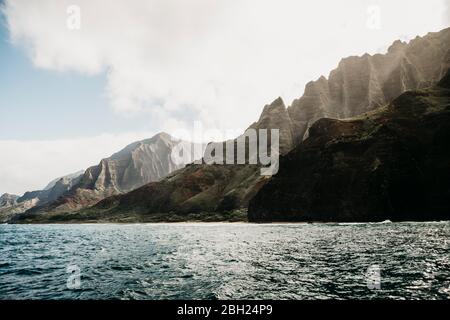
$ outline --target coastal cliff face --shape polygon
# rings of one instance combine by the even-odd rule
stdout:
[[[306,85],[304,95],[292,103],[288,110],[291,122],[293,126],[292,130],[297,143],[303,140],[307,135],[308,128],[316,121],[321,118],[329,118],[342,119],[355,116],[387,104],[404,92],[410,90],[425,88],[438,82],[444,75],[450,66],[450,27],[439,32],[430,33],[423,37],[418,37],[408,43],[397,41],[393,43],[386,54],[364,55],[360,57],[349,57],[342,60],[337,68],[331,72],[328,78],[322,77]]]
[[[355,118],[343,121],[322,118],[311,127],[309,137],[280,161],[280,171],[257,194],[250,202],[248,210],[249,220],[256,222],[285,221],[363,221],[446,220],[450,219],[450,72],[435,87],[404,93],[387,106]]]
[[[235,210],[240,203],[247,203],[256,193],[259,184],[254,182],[262,179],[256,166],[193,165],[193,164],[172,174],[160,181],[148,184],[126,194],[108,197],[91,207],[77,211],[61,213],[47,213],[43,215],[31,217],[26,215],[20,222],[90,222],[151,222],[174,221],[222,221],[226,220],[233,221],[241,221],[246,219],[246,211]]]

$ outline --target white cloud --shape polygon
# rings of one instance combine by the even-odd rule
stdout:
[[[123,148],[131,142],[149,138],[154,134],[141,132],[143,133],[132,133],[113,135],[109,134],[105,134],[90,138],[71,139],[63,140],[24,141],[8,140],[0,140],[0,148],[1,152],[0,161],[0,195],[6,192],[17,194],[21,194],[27,191],[42,189],[49,182],[58,177],[84,169],[99,163],[101,159],[109,156]]]
[[[375,52],[397,38],[422,34],[442,27],[442,23],[436,19],[436,12],[443,12],[444,0],[402,0],[398,1],[380,0],[367,1],[353,0],[343,2],[330,0],[307,1],[287,0],[145,0],[123,1],[95,0],[6,0],[5,11],[13,42],[24,46],[37,67],[62,71],[73,71],[90,74],[108,72],[107,92],[113,109],[124,114],[149,110],[169,119],[187,122],[200,119],[207,127],[228,128],[245,128],[256,119],[263,105],[281,95],[289,101],[301,95],[306,82],[329,72],[345,55]],[[69,30],[66,25],[68,7],[75,4],[81,8],[81,30]],[[380,30],[367,29],[367,7],[379,4],[382,16]],[[180,114],[187,114],[192,119],[181,119]]]

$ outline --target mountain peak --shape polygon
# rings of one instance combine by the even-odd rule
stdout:
[[[112,155],[108,158],[105,160],[117,160],[124,157],[128,157],[133,151],[139,148],[143,145],[150,145],[162,140],[166,142],[174,141],[174,139],[168,134],[164,132],[160,132],[150,138],[134,142],[126,146],[126,147]]]
[[[289,110],[289,114],[292,121],[295,141],[299,142],[307,137],[307,133],[311,125],[321,118],[329,118],[342,119],[352,117],[377,108],[388,103],[406,91],[425,88],[433,84],[438,83],[450,66],[450,29],[445,29],[438,32],[414,39],[408,43],[398,40],[392,43],[387,54],[352,56],[342,59],[336,68],[329,73],[328,79],[321,78],[306,85],[303,96],[293,101]]]
[[[284,106],[284,102],[282,98],[280,97],[278,97],[278,98],[274,100],[271,104],[271,106],[277,106],[281,105]]]
[[[276,99],[271,103],[265,106],[263,110],[263,113],[272,112],[270,111],[275,110],[280,109],[278,110],[283,111],[287,108],[286,107],[282,98],[280,97],[279,97]]]
[[[80,170],[80,171],[63,176],[57,178],[49,182],[43,190],[48,190],[52,189],[55,185],[57,183],[62,180],[65,181],[71,180],[76,178],[80,176],[84,173],[84,170]]]

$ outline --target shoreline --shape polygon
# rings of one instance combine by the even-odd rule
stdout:
[[[265,225],[269,226],[284,225],[337,225],[341,226],[350,225],[364,225],[368,224],[372,225],[395,224],[422,223],[433,224],[450,223],[450,220],[433,220],[429,221],[392,221],[370,222],[323,222],[319,221],[311,222],[259,222],[237,221],[182,221],[172,222],[168,221],[152,222],[107,222],[103,221],[97,222],[59,222],[51,223],[53,222],[33,223],[1,223],[0,225],[193,225],[200,226],[204,225],[208,226],[217,225]]]

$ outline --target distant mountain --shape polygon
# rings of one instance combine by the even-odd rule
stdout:
[[[0,197],[0,209],[10,207],[16,204],[19,197],[19,196],[6,193],[1,196]]]
[[[27,192],[22,197],[6,194],[0,197],[0,222],[6,222],[10,219],[19,214],[21,214],[30,209],[38,205],[43,205],[46,203],[53,201],[57,199],[79,181],[83,172],[82,171],[77,173],[67,175],[54,180],[47,185],[43,190],[39,190]]]
[[[192,154],[193,160],[201,157],[202,146],[187,142],[178,140],[165,133],[160,133],[149,139],[136,142],[129,145],[122,150],[103,160],[97,165],[89,168],[82,174],[68,191],[53,201],[48,202],[43,205],[39,205],[25,213],[26,217],[43,214],[68,213],[94,204],[107,197],[127,192],[151,182],[157,181],[174,171],[183,167],[184,163],[175,163],[171,156],[173,150],[181,143],[192,151],[199,150],[198,154]]]
[[[264,186],[250,202],[248,214],[250,221],[259,222],[286,221],[385,221],[406,221],[450,220],[450,71],[438,85],[431,88],[407,92],[395,99],[387,106],[345,121],[330,119],[321,119],[311,126],[309,137],[296,148],[281,159],[279,173]]]
[[[450,27],[439,32],[430,33],[423,37],[417,37],[408,43],[396,41],[389,48],[387,54],[364,55],[360,57],[353,56],[341,60],[337,68],[331,72],[328,78],[323,77],[306,85],[303,96],[292,103],[288,111],[297,143],[307,136],[307,129],[316,121],[321,118],[329,118],[342,119],[355,116],[387,104],[407,90],[413,90],[428,87],[438,82],[444,75],[450,66]]]

